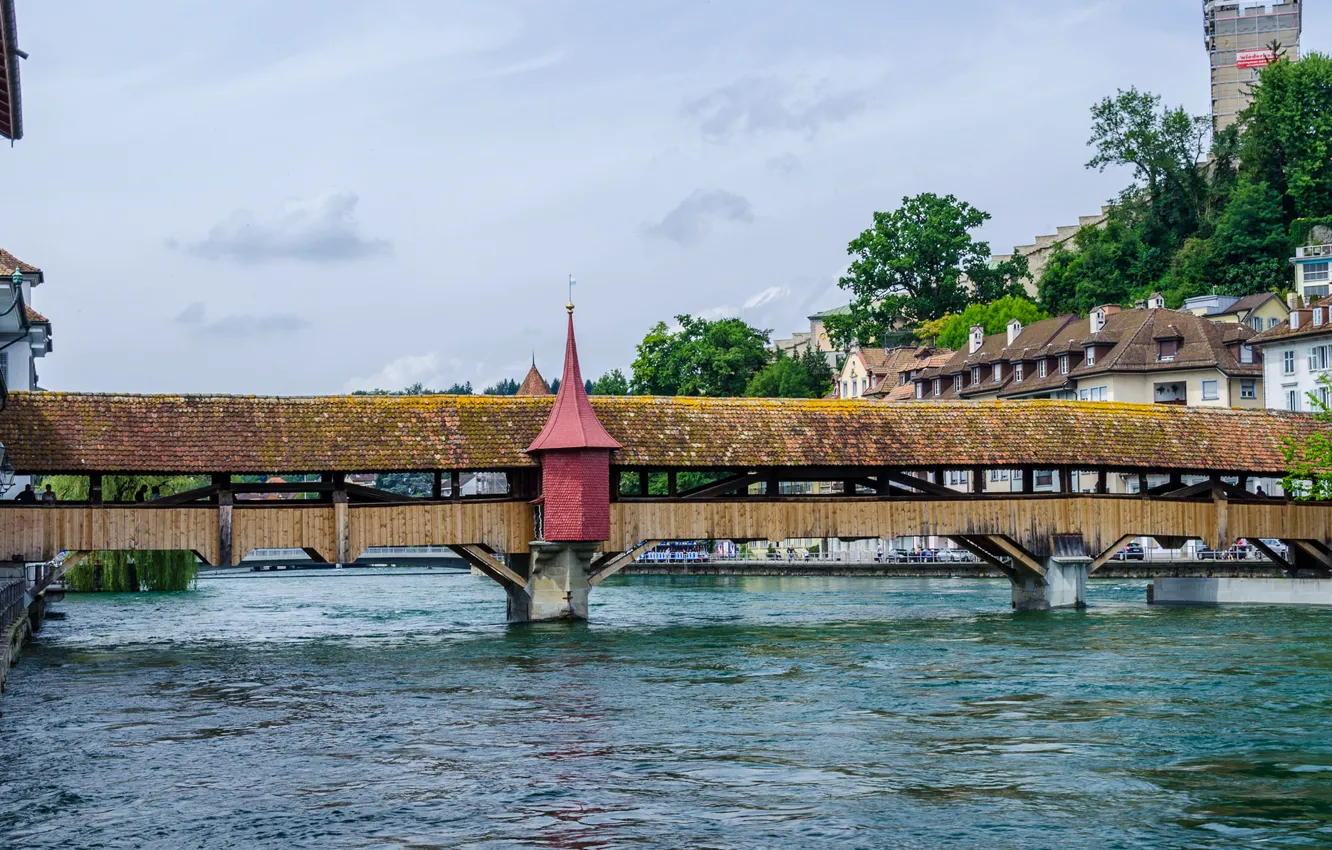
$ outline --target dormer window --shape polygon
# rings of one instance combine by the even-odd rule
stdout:
[[[924,395],[924,381],[916,383],[916,398],[919,400],[923,399]]]
[[[933,381],[933,394],[938,397],[941,393],[941,379],[936,377]]]
[[[960,393],[963,388],[963,377],[960,375],[956,375],[954,381],[954,389],[955,393]]]
[[[1251,364],[1255,362],[1254,353],[1252,346],[1243,343],[1240,347],[1240,362],[1243,364]]]
[[[1069,363],[1070,359],[1068,354],[1062,354],[1059,359],[1060,373],[1064,375],[1068,374],[1069,370]]]
[[[1320,307],[1314,307],[1312,313],[1312,322],[1314,326],[1320,326],[1323,324],[1324,308]]]
[[[981,383],[981,367],[977,366],[973,366],[972,369],[971,384],[974,385]]]
[[[1175,360],[1178,350],[1179,341],[1176,339],[1168,339],[1159,341],[1158,356],[1158,362],[1171,362]]]
[[[1047,377],[1047,361],[1045,358],[1041,358],[1038,362],[1038,377],[1043,378]]]
[[[993,379],[994,383],[1002,383],[1003,363],[996,363],[993,368]]]
[[[1096,361],[1096,351],[1095,346],[1090,346],[1085,349],[1085,365],[1094,365]]]
[[[1014,365],[1014,376],[1015,382],[1020,383],[1023,381],[1024,375],[1024,364],[1020,362]]]

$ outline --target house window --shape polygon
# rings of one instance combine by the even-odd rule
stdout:
[[[1174,361],[1178,350],[1178,340],[1163,340],[1159,342],[1158,355],[1158,362],[1169,362]]]
[[[1327,386],[1320,386],[1317,392],[1317,399],[1320,413],[1328,410],[1329,402],[1332,393]]]
[[[1323,322],[1324,311],[1322,307],[1315,307],[1312,312],[1312,321],[1315,326],[1321,326]]]
[[[1240,347],[1240,362],[1246,364],[1250,364],[1254,363],[1254,352],[1252,346],[1243,343]]]
[[[1038,363],[1038,376],[1044,379],[1047,375],[1047,361],[1043,357]]]
[[[1248,323],[1251,328],[1256,331],[1263,331],[1263,322],[1262,317],[1258,316],[1248,318]]]
[[[1061,374],[1068,374],[1069,370],[1069,354],[1064,354],[1059,357],[1060,371]]]
[[[993,379],[994,383],[1002,383],[1003,363],[996,363],[993,368]]]
[[[974,366],[972,369],[972,374],[971,381],[972,385],[979,384],[981,381],[981,370],[979,366]]]
[[[1015,369],[1014,373],[1015,381],[1019,383],[1023,381],[1024,367],[1022,363],[1015,364]]]
[[[999,481],[999,470],[993,470],[993,468],[990,472],[990,479],[993,483]]]
[[[916,397],[918,400],[923,399],[924,395],[924,385],[923,381],[916,384]]]
[[[8,388],[13,388],[10,378],[9,361],[8,352],[4,351],[0,353],[0,377],[3,377],[4,385]]]
[[[1318,284],[1320,285],[1304,286],[1304,294],[1307,299],[1320,299],[1328,296],[1330,290],[1328,284]]]
[[[1096,350],[1094,346],[1086,348],[1085,359],[1085,365],[1094,365],[1096,361]]]
[[[1332,346],[1324,345],[1311,347],[1308,351],[1308,364],[1310,371],[1320,371],[1328,369],[1329,363],[1329,348]]]
[[[1035,472],[1034,485],[1037,487],[1053,487],[1053,470],[1038,470]]]
[[[1291,389],[1286,391],[1286,409],[1290,411],[1300,411],[1300,400],[1298,390]]]
[[[1240,395],[1241,399],[1256,399],[1256,380],[1252,379],[1245,379],[1241,381],[1241,390]]]
[[[849,385],[847,381],[843,380],[841,383],[841,394],[843,398],[847,398],[850,396],[850,392]]]
[[[1268,321],[1267,328],[1270,329],[1277,327],[1281,322],[1276,318],[1269,318]]]
[[[1329,280],[1329,262],[1306,263],[1303,268],[1303,281],[1307,283],[1310,282],[1323,282]]]
[[[1098,386],[1094,387],[1083,388],[1079,390],[1079,400],[1084,401],[1101,402],[1108,401],[1108,386]]]
[[[1292,350],[1288,350],[1283,353],[1283,374],[1287,375],[1291,375],[1295,374],[1295,352]]]
[[[933,382],[933,394],[938,397],[941,393],[941,378],[935,378]]]
[[[1202,380],[1202,400],[1219,400],[1219,380]]]
[[[955,393],[960,393],[963,387],[963,379],[961,375],[956,375],[954,381],[954,389]]]

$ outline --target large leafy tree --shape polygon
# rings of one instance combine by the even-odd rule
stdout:
[[[586,388],[590,395],[629,395],[630,382],[620,369],[615,368],[589,384]]]
[[[986,304],[974,304],[969,306],[960,314],[949,318],[938,331],[937,344],[941,347],[957,350],[968,344],[971,326],[984,325],[986,335],[1002,333],[1012,319],[1017,319],[1025,326],[1050,316],[1028,298],[1017,296],[1006,296]]]
[[[767,348],[770,331],[757,329],[739,319],[731,318],[712,321],[687,315],[676,316],[678,327],[673,329],[661,321],[649,331],[637,348],[637,356],[632,365],[632,388],[635,393],[655,395],[742,396],[750,380],[772,357]]]
[[[746,387],[745,395],[753,397],[784,398],[820,398],[828,394],[832,386],[832,371],[823,355],[808,346],[798,358],[779,353],[776,359],[757,372]]]
[[[1017,258],[991,266],[989,245],[971,235],[990,218],[989,214],[953,197],[926,193],[904,199],[898,210],[874,213],[874,224],[849,243],[848,253],[854,258],[846,275],[839,280],[839,286],[854,296],[847,314],[828,317],[825,324],[831,336],[840,343],[856,340],[865,345],[883,345],[896,329],[964,310],[972,301],[986,301],[1022,292],[1022,281],[1027,275],[1025,259]]]
[[[1297,218],[1324,216],[1332,212],[1332,58],[1320,53],[1310,53],[1299,62],[1279,61],[1262,70],[1251,104],[1241,117],[1240,170],[1256,183],[1265,183],[1283,199],[1284,219],[1287,224]]]

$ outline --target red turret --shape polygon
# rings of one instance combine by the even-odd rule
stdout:
[[[578,360],[572,315],[573,305],[566,306],[569,314],[565,365],[558,392],[547,424],[526,451],[537,456],[541,464],[544,511],[544,541],[600,541],[609,539],[610,453],[622,447],[603,427],[594,413],[584,387]]]

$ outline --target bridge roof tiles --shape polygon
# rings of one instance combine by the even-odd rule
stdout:
[[[626,466],[717,468],[780,466],[884,466],[900,468],[994,466],[1097,466],[1281,474],[1284,470],[1283,439],[1311,434],[1323,427],[1310,415],[1271,411],[1052,401],[886,404],[859,401],[598,397],[590,403],[609,434],[624,446],[613,453],[613,463]],[[14,392],[0,418],[0,436],[20,472],[61,473],[87,472],[260,473],[402,471],[441,469],[481,470],[533,466],[525,450],[546,423],[553,397],[442,396],[373,397],[144,396]]]

